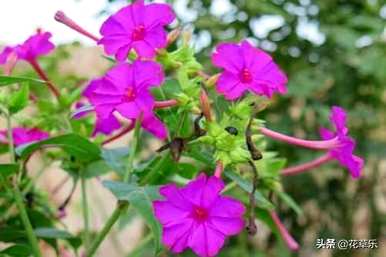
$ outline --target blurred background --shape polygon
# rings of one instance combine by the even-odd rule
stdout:
[[[292,253],[276,240],[264,225],[259,225],[258,235],[248,241],[240,237],[230,242],[220,256],[276,256],[280,257],[293,256],[348,257],[371,256],[386,257],[386,0],[218,0],[174,0],[169,2],[173,5],[179,19],[172,27],[180,26],[193,31],[193,43],[199,59],[205,66],[208,73],[213,72],[209,57],[214,46],[221,41],[237,41],[246,38],[272,55],[289,77],[289,91],[287,95],[274,98],[268,109],[262,114],[270,128],[300,137],[318,138],[318,127],[329,125],[328,116],[331,105],[339,105],[348,110],[351,135],[357,139],[357,153],[365,158],[366,165],[362,179],[353,181],[345,170],[334,164],[317,169],[311,173],[283,179],[283,186],[303,209],[303,215],[298,215],[288,208],[279,206],[279,213],[289,230],[302,246],[299,253]],[[0,45],[20,43],[38,27],[53,33],[53,41],[60,46],[53,56],[44,59],[44,66],[55,76],[51,79],[71,84],[80,83],[104,72],[110,64],[101,57],[102,53],[92,42],[57,23],[52,18],[56,10],[63,10],[72,18],[93,33],[97,33],[101,24],[108,15],[128,3],[124,0],[14,0],[10,1],[2,0],[0,4]],[[99,256],[123,256],[139,242],[144,229],[142,222],[134,218],[120,227],[124,232],[104,245]],[[316,238],[355,239],[378,239],[378,250],[320,250],[315,248]],[[99,227],[113,204],[112,198],[104,199],[107,192],[96,185],[88,188],[98,200],[94,201],[94,226]],[[273,143],[269,147],[279,151],[282,156],[287,158],[289,166],[304,162],[316,157],[313,152]],[[40,183],[50,189],[61,179],[53,170]],[[131,256],[152,256],[150,244],[148,254],[146,249]],[[80,222],[73,218],[65,221],[76,229]],[[73,209],[80,214],[80,208],[74,200]],[[33,76],[33,72],[28,70],[22,71]],[[192,256],[188,253],[180,256]]]

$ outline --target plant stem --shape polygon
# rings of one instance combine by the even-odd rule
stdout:
[[[88,208],[87,195],[86,180],[83,175],[81,178],[81,182],[82,202],[82,210],[83,214],[84,232],[84,246],[86,250],[89,246],[90,233],[89,232],[89,217]]]
[[[107,221],[102,230],[98,235],[91,245],[91,246],[86,252],[85,256],[88,257],[92,257],[95,253],[100,245],[103,241],[113,226],[119,218],[121,214],[122,213],[126,210],[128,206],[128,202],[119,202],[117,207]]]
[[[100,232],[92,243],[90,247],[86,252],[86,257],[92,257],[96,252],[100,245],[106,237],[107,235],[122,213],[126,211],[129,205],[129,202],[118,202],[118,205]],[[131,174],[133,170],[133,163],[138,143],[139,139],[140,131],[140,126],[142,118],[143,117],[139,117],[136,121],[133,138],[133,141],[129,158],[128,159],[128,167],[124,175],[123,180],[124,182],[128,182]]]
[[[135,155],[137,148],[140,135],[140,128],[142,117],[141,117],[136,120],[134,131],[133,140],[131,148],[131,151],[128,160],[128,166],[123,178],[123,182],[128,182],[130,176],[133,169],[133,164]]]
[[[9,188],[7,183],[4,178],[0,176],[2,184],[3,184],[7,191],[13,191],[13,193],[16,205],[19,210],[20,217],[26,231],[27,237],[31,245],[32,250],[34,257],[42,257],[40,252],[39,243],[32,226],[30,221],[25,207],[23,201],[23,196],[16,184],[13,190]],[[7,132],[9,148],[9,151],[11,163],[15,163],[14,147],[13,138],[12,128],[11,117],[8,112],[6,116],[7,122]]]
[[[60,93],[59,91],[52,82],[51,82],[46,74],[39,64],[36,60],[31,60],[29,62],[35,71],[39,76],[41,79],[45,81],[49,89],[54,95],[58,100],[60,97]]]
[[[21,219],[26,231],[28,239],[30,242],[33,253],[35,257],[42,257],[41,253],[40,252],[39,243],[37,238],[35,234],[24,205],[22,195],[17,186],[15,186],[14,191],[14,195],[16,204],[19,210]]]

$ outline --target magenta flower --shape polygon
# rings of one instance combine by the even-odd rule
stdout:
[[[96,127],[93,134],[99,133],[109,134],[114,130],[120,128],[120,123],[114,115],[115,112],[130,120],[135,120],[142,117],[141,125],[147,130],[160,138],[165,138],[167,134],[166,128],[158,118],[153,114],[153,110],[155,103],[153,96],[149,93],[149,87],[158,86],[163,82],[164,77],[162,69],[157,63],[150,61],[136,61],[132,64],[124,63],[117,65],[107,72],[105,76],[99,79],[93,80],[87,87],[83,93],[94,107],[97,117]]]
[[[214,176],[207,177],[203,172],[195,179],[182,188],[177,188],[173,183],[160,188],[160,194],[165,197],[165,200],[154,201],[153,206],[156,217],[162,225],[163,229],[162,241],[173,253],[180,253],[189,247],[198,255],[202,257],[210,257],[215,256],[223,245],[226,237],[240,233],[244,226],[243,215],[245,211],[245,207],[238,201],[230,197],[220,195],[224,185],[222,180]]]
[[[122,61],[126,59],[131,49],[134,49],[140,57],[153,58],[156,53],[156,49],[164,48],[167,44],[167,33],[164,28],[165,26],[169,24],[175,19],[175,15],[169,5],[167,4],[156,3],[145,5],[143,0],[138,0],[133,3],[123,8],[106,20],[101,27],[100,32],[103,37],[98,43],[103,45],[106,53],[110,55],[114,54],[117,60]]]
[[[46,132],[36,128],[28,129],[26,128],[18,127],[12,129],[12,134],[14,145],[17,146],[28,143],[30,143],[43,140],[49,137],[49,134]],[[8,143],[7,132],[6,130],[2,130],[1,132],[0,130],[0,143],[6,144]]]
[[[246,91],[250,91],[258,95],[264,95],[270,98],[276,92],[283,94],[288,90],[286,89],[287,77],[274,62],[270,55],[259,49],[252,46],[248,41],[244,40],[240,44],[232,43],[222,43],[217,46],[215,51],[212,56],[212,62],[216,67],[223,68],[224,70],[217,81],[217,86],[216,88],[219,93],[224,95],[227,100],[235,100],[241,97]]]
[[[346,126],[346,113],[344,109],[337,106],[333,106],[331,112],[330,117],[330,121],[334,124],[335,128],[335,132],[329,130],[325,128],[320,128],[320,133],[321,137],[325,140],[329,140],[335,138],[337,138],[340,143],[338,146],[329,150],[329,155],[333,158],[339,161],[341,165],[347,167],[350,172],[352,177],[356,178],[360,177],[362,169],[364,165],[364,160],[361,158],[353,154],[355,147],[356,143],[354,139],[348,136],[348,129]]]
[[[0,55],[0,64],[5,64],[9,59],[12,53],[16,54],[18,60],[24,60],[30,62],[34,62],[40,56],[46,55],[52,51],[56,46],[50,41],[51,33],[47,32],[41,32],[39,29],[38,32],[30,37],[22,44],[13,47],[9,46],[4,48],[4,49]]]

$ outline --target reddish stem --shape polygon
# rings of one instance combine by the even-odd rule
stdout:
[[[329,150],[338,147],[340,143],[338,138],[334,138],[329,140],[306,140],[293,137],[279,133],[280,132],[273,131],[267,128],[261,127],[260,132],[264,135],[272,138],[276,140],[303,147],[308,148],[320,150]]]
[[[97,42],[100,40],[98,37],[89,32],[83,28],[70,18],[62,11],[57,11],[54,17],[56,21],[57,21],[65,25],[83,35]]]
[[[215,170],[214,175],[215,176],[218,178],[221,178],[222,173],[224,169],[223,165],[221,161],[217,161]]]
[[[330,161],[332,159],[331,155],[327,153],[328,154],[323,155],[320,157],[309,162],[299,165],[291,167],[286,168],[281,171],[281,175],[286,176],[290,176],[305,172],[312,169],[320,166],[325,163]]]
[[[44,80],[46,83],[51,92],[54,94],[57,99],[59,99],[60,95],[60,93],[59,91],[53,84],[49,79],[46,74],[40,66],[38,62],[35,60],[29,60],[29,62],[33,68],[42,80]]]
[[[131,122],[131,124],[127,126],[127,127],[123,129],[117,134],[109,138],[102,142],[102,145],[104,145],[116,140],[117,139],[121,137],[131,131],[135,126],[135,121],[133,122]]]
[[[169,99],[171,100],[160,101],[156,101],[155,104],[154,108],[158,109],[161,108],[165,108],[174,106],[178,104],[178,101],[174,99]]]
[[[270,215],[275,224],[276,225],[281,236],[284,241],[289,249],[293,251],[297,251],[299,249],[299,245],[291,235],[282,223],[275,211],[269,211]]]

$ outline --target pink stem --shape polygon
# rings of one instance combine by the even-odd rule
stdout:
[[[169,99],[171,100],[160,101],[156,101],[155,104],[154,108],[158,109],[161,108],[165,108],[174,106],[178,104],[177,100],[173,99]]]
[[[37,61],[33,59],[34,60],[29,60],[29,62],[41,79],[45,81],[48,87],[55,96],[58,100],[60,96],[60,92],[59,91],[53,84],[49,79],[43,69],[42,69]]]
[[[312,169],[318,167],[327,162],[331,160],[333,160],[332,159],[331,155],[327,153],[328,154],[323,155],[320,157],[309,162],[299,165],[291,167],[286,168],[281,171],[281,175],[286,176],[290,176],[298,174]]]
[[[121,130],[122,131],[117,134],[109,138],[102,142],[102,145],[104,145],[116,140],[117,139],[131,131],[135,126],[135,121],[133,121],[132,123],[125,128]]]
[[[86,30],[79,25],[74,21],[67,16],[66,15],[63,11],[57,11],[54,17],[56,21],[62,23],[72,29],[89,38],[97,42],[99,41],[99,38]]]
[[[313,149],[322,150],[327,150],[335,148],[339,146],[339,141],[336,137],[332,139],[328,140],[306,140],[300,139],[282,134],[271,130],[267,128],[261,127],[260,130],[261,133],[276,140],[284,142],[291,144]]]
[[[270,215],[278,229],[279,232],[282,238],[285,242],[286,243],[288,248],[293,251],[297,251],[299,249],[299,245],[291,235],[282,223],[275,211],[269,211]]]
[[[214,175],[215,176],[218,178],[221,178],[222,173],[224,169],[223,165],[221,161],[217,161],[215,170]]]

